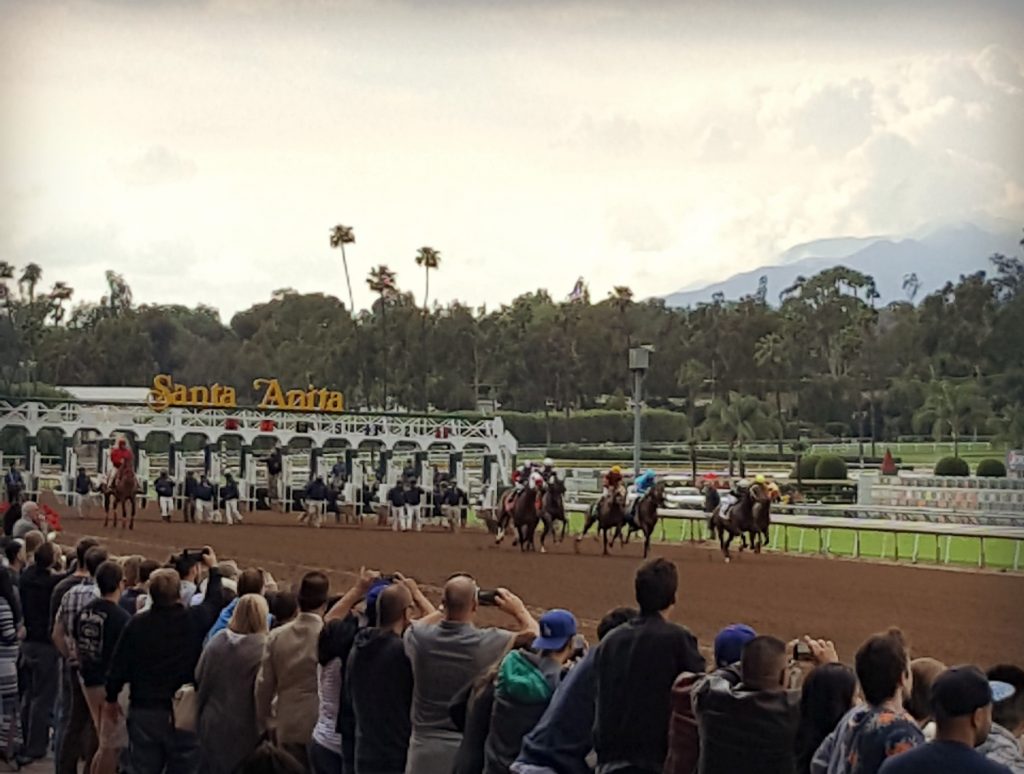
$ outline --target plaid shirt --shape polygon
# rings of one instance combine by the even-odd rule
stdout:
[[[56,620],[62,624],[64,630],[66,643],[69,654],[68,663],[72,666],[77,666],[77,656],[74,635],[76,622],[82,612],[87,605],[98,597],[98,589],[94,579],[90,577],[83,579],[82,583],[73,587],[64,595],[57,613]]]

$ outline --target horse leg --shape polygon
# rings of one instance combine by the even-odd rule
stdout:
[[[136,506],[134,496],[131,501],[131,515],[129,525],[129,529],[132,530],[134,529],[134,521],[136,513]]]
[[[645,530],[645,536],[643,550],[643,558],[647,559],[649,553],[651,538],[653,532],[653,528],[649,531]]]
[[[603,538],[603,555],[608,555],[608,527],[602,527],[601,531]],[[614,544],[614,535],[611,542]]]

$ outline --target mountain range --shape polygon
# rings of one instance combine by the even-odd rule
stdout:
[[[873,237],[843,237],[818,240],[794,246],[780,255],[774,263],[734,275],[722,281],[702,287],[684,289],[663,297],[669,307],[684,307],[712,301],[715,294],[722,293],[727,300],[734,300],[756,292],[760,277],[767,277],[767,299],[770,304],[779,304],[779,294],[800,276],[809,277],[825,269],[841,265],[874,277],[880,297],[879,305],[910,299],[910,293],[904,289],[904,278],[914,273],[917,277],[920,287],[912,300],[918,301],[962,275],[991,270],[990,257],[995,253],[1019,256],[1021,231],[1004,220],[989,228],[970,223],[935,228],[913,238]]]

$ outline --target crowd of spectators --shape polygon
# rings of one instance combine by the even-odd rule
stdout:
[[[679,623],[677,567],[663,558],[645,562],[634,575],[635,608],[611,609],[596,626],[597,643],[587,644],[575,614],[563,608],[534,613],[510,589],[482,589],[471,575],[456,572],[436,590],[437,607],[412,578],[362,569],[352,585],[335,594],[326,572],[307,571],[289,591],[262,569],[219,560],[211,548],[184,551],[161,564],[140,556],[114,557],[92,537],[67,550],[32,530],[4,544],[0,600],[0,755],[19,765],[52,756],[57,774],[309,773],[317,774],[733,774],[941,774],[945,772],[1024,772],[1024,671],[1012,665],[949,667],[931,658],[913,658],[905,635],[895,628],[868,637],[854,654],[840,654],[830,641],[805,636],[788,642],[739,623],[722,628],[708,651]],[[481,606],[491,606],[508,621],[504,627],[478,625]]]

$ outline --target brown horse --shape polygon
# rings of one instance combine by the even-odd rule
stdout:
[[[769,543],[770,514],[771,501],[776,497],[769,487],[755,482],[750,488],[750,497],[752,502],[751,511],[751,527],[750,531],[752,548],[756,553],[760,553],[762,547]]]
[[[603,554],[607,556],[609,547],[608,534],[610,530],[614,530],[611,542],[613,546],[616,538],[623,544],[622,527],[626,519],[625,488],[620,486],[613,492],[603,497],[588,510],[584,528],[581,534],[576,536],[574,547],[578,553],[580,543],[592,525],[597,524],[603,539]]]
[[[549,533],[553,533],[555,542],[563,542],[568,525],[564,505],[565,484],[553,474],[551,479],[547,482],[542,500],[539,517],[545,526],[541,534],[541,545],[540,552],[545,554],[545,539]],[[555,521],[561,521],[561,532],[557,532],[554,525]]]
[[[749,489],[742,491],[739,499],[728,509],[728,519],[723,515],[721,503],[715,507],[709,520],[709,525],[713,533],[717,533],[721,549],[726,562],[730,561],[729,545],[736,536],[740,536],[742,541],[741,550],[746,547],[745,534],[753,529],[752,501]]]
[[[534,536],[539,519],[539,510],[538,503],[541,494],[526,487],[518,493],[514,490],[502,496],[498,520],[498,527],[495,544],[501,543],[511,523],[517,533],[512,545],[518,544],[522,551],[535,550]]]
[[[107,528],[111,509],[111,500],[113,500],[113,527],[117,527],[118,522],[117,507],[121,507],[122,530],[126,525],[129,529],[134,529],[134,520],[136,512],[136,505],[135,498],[139,491],[139,485],[132,465],[126,463],[119,468],[112,487],[103,484],[102,490],[104,501],[104,527]],[[126,507],[130,503],[131,507],[130,520],[126,511]]]
[[[630,525],[626,538],[627,543],[632,534],[637,531],[643,532],[645,537],[643,557],[647,559],[652,535],[658,521],[658,509],[665,507],[665,496],[666,484],[662,480],[644,494],[636,504],[635,526]]]

